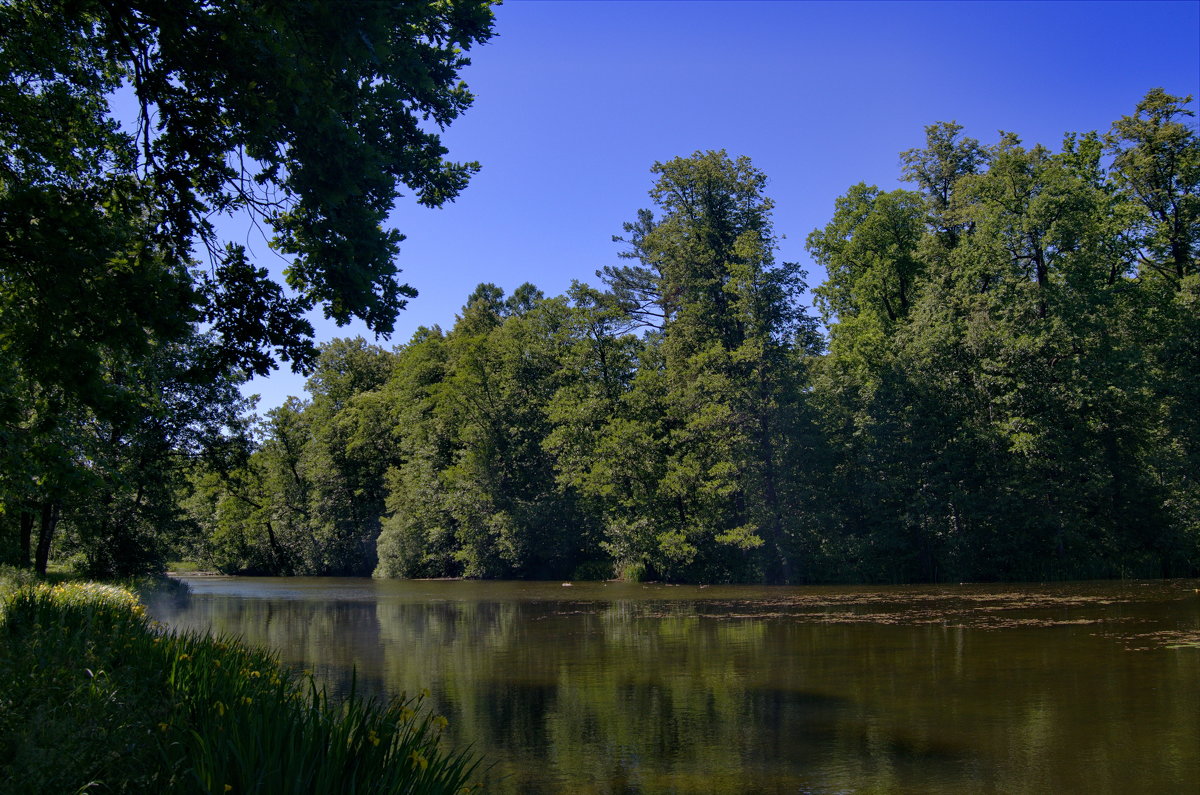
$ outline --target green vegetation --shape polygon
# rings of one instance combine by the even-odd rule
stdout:
[[[45,585],[5,570],[0,575],[0,772],[8,792],[137,791],[273,793],[296,792],[463,792],[478,764],[467,753],[448,753],[438,742],[446,720],[421,708],[421,698],[378,703],[352,695],[343,703],[331,704],[311,680],[285,671],[273,656],[224,639],[160,633],[150,626],[136,597],[127,588],[83,582]]]
[[[468,49],[491,36],[492,13],[488,0],[268,3],[252,0],[106,3],[95,0],[21,0],[0,4],[0,296],[0,558],[45,571],[52,552],[88,575],[110,577],[158,569],[188,524],[177,504],[186,469],[202,459],[215,468],[239,460],[248,440],[237,384],[251,373],[266,374],[281,360],[307,370],[316,354],[306,313],[319,306],[340,324],[358,316],[373,330],[386,333],[413,290],[399,281],[395,259],[404,236],[384,223],[395,198],[408,189],[420,203],[435,208],[458,194],[478,165],[447,161],[438,133],[469,107],[473,97],[458,79]],[[272,235],[274,252],[290,259],[282,285],[250,259],[245,247],[220,237],[216,218],[248,217]]]
[[[479,285],[449,331],[424,329],[392,353],[358,340],[338,340],[321,349],[307,401],[295,400],[268,415],[262,444],[240,469],[198,471],[187,509],[200,527],[193,553],[223,571],[377,574],[381,576],[554,577],[787,582],[1027,579],[1193,575],[1200,570],[1200,430],[1193,407],[1200,403],[1200,147],[1183,99],[1155,90],[1106,134],[1067,135],[1061,151],[1025,146],[1011,133],[984,147],[951,123],[929,126],[927,147],[902,154],[907,191],[856,185],[837,201],[831,222],[808,237],[808,249],[829,275],[814,291],[827,337],[799,301],[805,277],[795,264],[775,262],[776,238],[765,176],[744,159],[705,151],[654,166],[653,208],[625,226],[625,263],[598,271],[602,289],[576,283],[566,296],[547,298],[527,283],[508,296],[493,284]]]
[[[226,572],[403,576],[623,578],[765,582],[958,580],[1190,575],[1200,571],[1200,271],[1200,144],[1186,99],[1155,89],[1107,131],[1067,135],[1058,152],[1005,133],[991,146],[966,137],[954,122],[929,126],[926,146],[901,154],[908,191],[852,185],[807,246],[828,277],[813,289],[819,320],[804,307],[805,273],[780,261],[767,177],[746,158],[711,150],[654,164],[650,204],[624,226],[622,260],[558,297],[479,284],[450,328],[425,328],[393,352],[350,338],[315,347],[305,313],[321,305],[328,317],[386,334],[413,289],[400,283],[394,261],[402,235],[382,224],[402,188],[435,207],[460,193],[477,164],[449,162],[437,133],[468,108],[472,96],[457,79],[469,49],[492,36],[487,1],[254,3],[22,2],[0,3],[0,417],[0,559],[45,573],[51,560],[93,578],[160,571],[171,555]],[[282,285],[216,232],[213,217],[245,213],[272,231],[274,250],[291,258]],[[255,418],[237,385],[284,360],[311,375],[308,395]],[[137,118],[118,125],[109,103],[126,95]]]

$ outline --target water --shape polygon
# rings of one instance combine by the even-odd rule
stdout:
[[[278,651],[285,663],[314,671],[333,691],[345,692],[355,669],[359,689],[381,694],[431,692],[426,703],[450,719],[449,738],[456,748],[469,743],[492,763],[489,792],[618,792],[843,793],[859,792],[1196,793],[1200,783],[1200,581],[870,588],[699,587],[605,583],[546,583],[185,577],[193,592],[186,602],[152,604],[151,613],[171,627],[230,633]]]

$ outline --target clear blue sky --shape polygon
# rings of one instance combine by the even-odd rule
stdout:
[[[432,211],[402,199],[392,218],[406,237],[400,260],[404,280],[421,292],[400,317],[388,346],[404,343],[420,325],[451,326],[466,296],[479,282],[492,281],[507,291],[528,280],[550,295],[561,294],[573,279],[594,282],[594,270],[615,261],[619,247],[610,238],[648,202],[652,163],[710,148],[748,156],[770,179],[768,194],[776,201],[775,230],[785,236],[779,259],[808,263],[811,285],[823,280],[802,246],[809,231],[828,222],[835,198],[857,181],[897,187],[899,151],[923,145],[925,124],[954,119],[985,144],[994,142],[1001,128],[1056,149],[1066,131],[1104,130],[1154,86],[1175,94],[1200,94],[1200,2],[762,2],[509,0],[496,10],[496,38],[472,52],[473,65],[464,74],[477,103],[443,135],[454,160],[478,160],[484,168],[454,204]],[[303,391],[304,378],[282,370],[245,388],[261,395],[260,413]],[[317,323],[320,340],[365,333],[362,327]],[[261,244],[253,246],[264,263],[270,260]]]

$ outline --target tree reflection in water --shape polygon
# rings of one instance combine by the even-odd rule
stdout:
[[[279,651],[286,663],[315,671],[335,693],[355,686],[382,695],[430,689],[430,705],[450,720],[449,741],[473,746],[495,761],[490,790],[507,792],[1047,791],[1174,791],[1200,774],[1200,650],[1177,641],[1200,635],[1200,604],[1189,583],[1100,583],[1071,586],[864,589],[673,588],[665,586],[578,584],[567,593],[555,584],[196,578],[188,605],[151,607],[168,625],[235,634]]]

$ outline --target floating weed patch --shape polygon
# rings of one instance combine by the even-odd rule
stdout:
[[[9,792],[54,792],[95,790],[266,793],[345,792],[349,793],[464,792],[479,763],[471,755],[444,750],[440,739],[446,720],[423,709],[421,697],[381,703],[352,695],[343,702],[332,703],[310,678],[287,672],[273,655],[243,646],[230,638],[159,633],[151,627],[137,598],[123,588],[86,583],[20,585],[3,596],[0,617],[0,777]]]
[[[1126,645],[1126,651],[1144,651],[1161,648],[1174,649],[1195,648],[1200,650],[1200,631],[1192,630],[1163,630],[1155,632],[1139,633],[1128,638],[1128,643],[1137,645]]]

